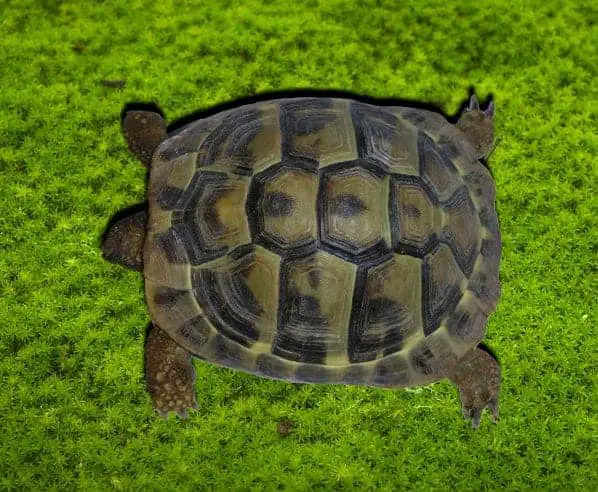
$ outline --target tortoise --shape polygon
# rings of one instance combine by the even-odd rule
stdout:
[[[130,150],[149,170],[147,205],[109,224],[102,242],[103,257],[109,261],[144,273],[146,302],[152,322],[146,336],[145,369],[147,385],[155,409],[164,417],[171,411],[184,418],[188,409],[197,408],[192,357],[263,377],[301,383],[339,383],[394,388],[423,385],[447,378],[459,388],[463,414],[476,428],[486,407],[497,422],[500,369],[496,359],[481,344],[489,315],[495,310],[500,295],[499,270],[501,243],[495,205],[495,184],[484,163],[493,145],[494,102],[483,111],[473,95],[454,125],[438,112],[412,107],[377,105],[353,99],[317,96],[270,99],[236,107],[188,123],[169,134],[159,111],[126,110],[121,124]]]

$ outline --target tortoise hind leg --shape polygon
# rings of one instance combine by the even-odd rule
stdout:
[[[454,370],[449,374],[449,378],[459,389],[462,406],[463,416],[467,419],[471,418],[473,427],[478,428],[484,408],[489,408],[492,413],[492,417],[495,424],[498,417],[498,399],[500,383],[500,368],[495,358],[479,346],[467,353],[458,363]]]
[[[156,325],[151,324],[147,334],[145,349],[145,372],[147,384],[154,407],[162,417],[166,417],[169,411],[175,412],[182,418],[187,418],[187,409],[192,408],[198,408],[193,385],[195,378],[195,371],[193,366],[191,353],[181,347],[166,333]]]

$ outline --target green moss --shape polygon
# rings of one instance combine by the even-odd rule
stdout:
[[[0,316],[4,323],[0,335],[0,489],[170,489],[188,487],[221,490],[328,490],[333,489],[588,490],[596,488],[596,317],[598,237],[596,44],[598,11],[589,2],[536,0],[516,5],[505,1],[315,1],[96,2],[2,1],[0,24]],[[144,199],[144,170],[127,152],[119,127],[119,112],[130,101],[153,101],[161,104],[170,120],[216,104],[266,91],[308,87],[346,90],[378,97],[398,97],[436,103],[452,115],[472,85],[481,98],[495,96],[500,143],[491,158],[504,243],[501,304],[489,324],[487,342],[498,355],[504,370],[500,423],[493,427],[486,416],[477,433],[461,420],[457,394],[448,382],[404,392],[366,388],[294,385],[270,381],[198,363],[197,387],[200,410],[187,421],[161,420],[152,411],[142,378],[143,337],[147,321],[140,276],[101,261],[97,242],[112,213]],[[276,424],[286,418],[294,423],[288,436],[279,435]],[[124,90],[104,86],[101,80],[125,80]]]

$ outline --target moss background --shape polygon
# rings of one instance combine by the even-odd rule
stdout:
[[[598,210],[597,195],[597,8],[593,2],[533,0],[527,2],[487,1],[221,1],[0,1],[0,377],[0,489],[98,489],[325,490],[377,489],[518,490],[596,490],[598,478],[596,403]],[[142,377],[142,347],[147,322],[140,276],[102,261],[98,241],[111,215],[144,199],[144,168],[129,155],[120,131],[119,114],[127,102],[152,101],[161,105],[170,121],[216,104],[269,91],[297,88],[341,89],[375,97],[399,97],[435,104],[452,116],[472,86],[482,100],[493,94],[497,107],[496,125],[500,142],[489,163],[498,185],[497,203],[504,241],[502,301],[489,323],[487,341],[503,365],[500,424],[493,426],[487,415],[476,433],[461,418],[457,392],[448,382],[402,392],[356,387],[284,384],[197,363],[199,411],[186,421],[160,419],[153,413]],[[276,426],[287,418],[293,423],[289,433],[281,436]]]

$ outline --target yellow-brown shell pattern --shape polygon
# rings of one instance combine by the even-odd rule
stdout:
[[[204,360],[271,378],[310,382],[336,382],[391,387],[416,385],[439,378],[448,366],[483,338],[487,319],[499,299],[498,272],[501,244],[494,204],[494,183],[487,169],[473,157],[472,149],[462,135],[439,114],[414,108],[375,106],[346,99],[298,98],[267,101],[234,109],[189,124],[163,142],[152,160],[149,185],[150,220],[144,251],[144,270],[147,302],[152,319],[184,347]]]

